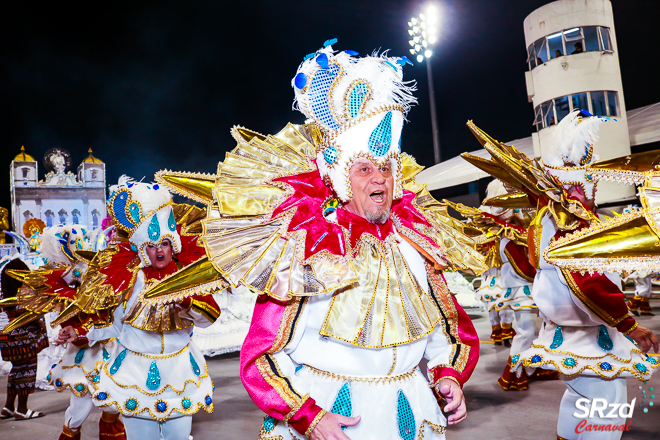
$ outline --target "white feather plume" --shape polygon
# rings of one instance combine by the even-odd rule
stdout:
[[[598,139],[598,133],[601,124],[608,119],[600,117],[582,117],[579,110],[575,110],[561,120],[554,130],[554,138],[553,147],[550,154],[543,159],[545,163],[552,166],[562,166],[566,164],[579,165],[587,152],[589,145],[593,145]]]

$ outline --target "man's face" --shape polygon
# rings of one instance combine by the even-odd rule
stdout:
[[[345,205],[345,209],[354,214],[367,219],[370,223],[381,224],[387,221],[389,217],[392,204],[394,181],[389,161],[384,167],[378,167],[367,159],[358,159],[352,166],[349,173],[351,186],[353,197],[350,202]]]
[[[151,245],[152,244],[146,246],[146,252],[151,262],[151,266],[153,269],[160,270],[168,266],[172,260],[172,246],[169,240],[165,238],[159,246]]]

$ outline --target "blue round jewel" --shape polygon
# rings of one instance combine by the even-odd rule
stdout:
[[[602,362],[599,364],[599,368],[604,371],[612,371],[613,368],[612,367],[610,363],[606,362]]]
[[[317,56],[315,60],[318,65],[323,69],[328,69],[329,67],[329,62],[328,57],[326,54],[322,53]]]
[[[58,387],[61,387],[62,385],[62,383],[60,379],[58,379],[55,381],[55,385]]]
[[[576,361],[574,358],[568,357],[570,358],[565,358],[563,361],[564,366],[571,368],[575,366],[576,365]]]
[[[211,405],[212,401],[212,399],[210,395],[207,395],[205,399],[206,406],[207,405]]]
[[[646,373],[647,371],[647,367],[644,365],[640,363],[638,363],[634,365],[634,368],[638,371],[642,373]]]
[[[74,272],[74,276],[76,277],[80,277],[81,275],[81,271],[77,269]]]
[[[125,408],[129,410],[130,411],[132,411],[136,409],[138,404],[137,400],[133,398],[129,398],[125,403]]]
[[[542,361],[542,357],[539,355],[534,355],[531,359],[531,363],[537,363]]]
[[[336,147],[332,146],[330,146],[325,149],[324,154],[324,159],[325,159],[327,163],[331,164],[336,160],[337,156],[337,151]]]
[[[307,79],[306,75],[302,72],[301,72],[296,75],[294,79],[294,83],[295,87],[299,89],[303,89],[307,83]]]
[[[158,184],[154,184],[152,188],[155,190],[158,190],[159,189],[159,185]]]
[[[513,356],[512,356],[511,360],[511,364],[516,364],[518,361],[520,357],[518,354]]]
[[[502,307],[503,305],[503,304],[501,301],[499,304],[498,302],[498,307]]]
[[[167,403],[163,401],[160,401],[156,403],[156,410],[159,412],[165,412],[167,409]]]
[[[75,388],[77,391],[82,392],[85,388],[86,387],[82,384],[77,384]]]
[[[648,356],[650,357],[646,360],[649,362],[654,365],[658,364],[657,363],[657,360],[653,357]]]
[[[138,249],[137,248],[135,245],[131,244],[130,247],[130,248],[133,252],[137,252]]]
[[[186,397],[182,399],[182,407],[187,410],[188,409],[192,406],[192,403],[189,398]]]
[[[108,396],[106,392],[99,392],[98,394],[97,392],[96,399],[99,400],[106,400]]]
[[[92,380],[95,384],[96,383],[100,382],[100,375],[97,375],[92,378]]]

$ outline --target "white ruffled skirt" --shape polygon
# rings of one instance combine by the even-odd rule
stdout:
[[[49,384],[54,386],[58,392],[62,392],[69,388],[72,393],[78,397],[84,397],[89,391],[90,387],[89,385],[90,375],[95,372],[98,366],[109,359],[111,351],[115,348],[117,344],[116,340],[112,339],[105,343],[98,343],[93,346],[78,347],[73,344],[68,344],[63,357],[58,363],[53,365],[49,373],[46,378]]]

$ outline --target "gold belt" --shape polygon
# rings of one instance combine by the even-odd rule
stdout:
[[[305,364],[305,368],[309,369],[311,373],[322,377],[340,381],[359,382],[366,383],[370,385],[377,385],[395,383],[411,379],[418,371],[417,367],[410,371],[399,375],[391,376],[346,376],[317,369]]]

